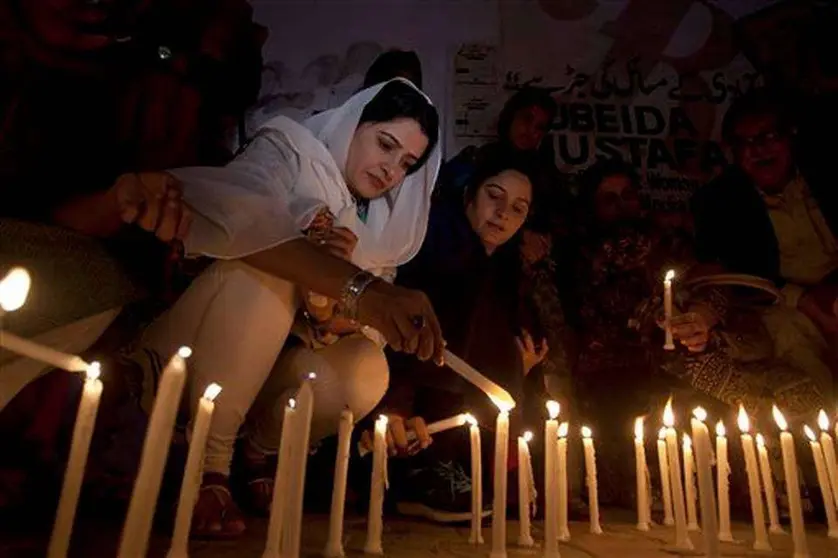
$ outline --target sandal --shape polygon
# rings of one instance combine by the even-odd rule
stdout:
[[[251,445],[247,438],[243,438],[237,449],[234,459],[232,476],[237,495],[245,508],[248,512],[261,517],[269,517],[272,504],[276,470],[278,458],[276,454],[264,452]]]
[[[227,476],[219,473],[205,473],[193,513],[191,535],[194,538],[218,540],[227,540],[239,538],[246,531],[246,525],[242,514],[235,502],[229,487],[229,480]]]

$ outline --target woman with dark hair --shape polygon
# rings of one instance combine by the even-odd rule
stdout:
[[[206,450],[205,474],[193,521],[194,535],[225,538],[241,534],[245,526],[229,490],[230,464],[240,427],[246,426],[242,452],[242,482],[249,505],[266,513],[272,498],[274,472],[267,457],[278,448],[283,410],[288,400],[311,371],[317,373],[311,443],[337,431],[341,411],[348,406],[359,420],[373,409],[388,387],[388,368],[382,349],[385,340],[394,347],[425,359],[441,356],[442,339],[435,315],[425,295],[390,285],[396,266],[406,263],[419,251],[426,229],[432,189],[440,159],[438,116],[429,99],[411,84],[401,79],[361,91],[335,110],[322,113],[300,124],[279,116],[267,123],[237,159],[223,168],[182,169],[172,172],[184,183],[184,197],[196,216],[185,242],[186,251],[220,260],[199,276],[179,301],[148,330],[143,341],[152,374],[179,345],[192,346],[190,402],[194,405],[209,382],[218,382],[224,390],[216,405]],[[287,342],[293,327],[295,343]]]
[[[416,52],[393,49],[380,54],[373,62],[365,75],[362,88],[367,88],[390,80],[399,77],[406,79],[412,83],[418,88],[422,90],[422,69],[420,60]]]

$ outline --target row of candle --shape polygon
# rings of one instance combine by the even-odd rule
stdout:
[[[683,433],[684,477],[683,491],[677,436],[674,426],[674,416],[670,400],[663,411],[664,427],[659,431],[658,453],[664,509],[664,525],[675,525],[675,547],[686,550],[693,548],[687,531],[699,529],[695,499],[694,476],[698,477],[702,526],[706,553],[710,558],[719,556],[719,541],[732,541],[728,481],[730,470],[726,432],[721,420],[716,425],[717,492],[714,491],[711,469],[712,454],[709,433],[705,424],[707,414],[701,407],[694,410],[691,422],[692,438]],[[771,550],[767,532],[784,533],[779,521],[768,451],[762,434],[751,437],[749,417],[741,405],[737,420],[740,429],[755,535],[754,550]],[[804,431],[809,441],[826,510],[829,537],[838,538],[838,524],[836,520],[838,468],[835,458],[834,442],[828,431],[830,421],[822,409],[817,418],[822,431],[819,441],[811,427],[804,426]],[[808,556],[793,437],[781,412],[776,406],[772,410],[775,420],[782,431],[780,437],[796,558]],[[649,530],[650,512],[648,494],[648,477],[643,440],[643,417],[635,420],[635,435],[638,518],[637,529]],[[767,531],[761,489],[765,492],[769,527]],[[718,494],[718,509],[714,500]]]

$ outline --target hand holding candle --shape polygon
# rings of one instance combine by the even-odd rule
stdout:
[[[788,431],[788,425],[786,420],[775,404],[772,409],[772,413],[777,424],[781,431],[780,437],[787,494],[789,502],[789,511],[791,522],[795,558],[807,558],[809,555],[804,522],[798,477],[798,469],[793,437]]]
[[[749,418],[742,405],[740,405],[737,422],[741,432],[741,437],[748,481],[755,537],[753,548],[757,550],[770,551],[771,547],[769,543],[763,511],[755,446],[754,441],[749,432],[750,426]]]

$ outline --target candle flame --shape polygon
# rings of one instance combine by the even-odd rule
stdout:
[[[522,436],[522,437],[526,443],[528,443],[532,441],[534,437],[534,435],[532,431],[525,431]]]
[[[216,383],[212,383],[207,386],[203,395],[203,398],[209,401],[214,401],[217,396],[219,395],[222,390],[221,386]]]
[[[583,438],[591,438],[592,436],[592,430],[587,426],[582,426],[581,429],[581,434]]]
[[[288,402],[288,406],[292,409],[295,409],[296,407],[296,401],[294,398],[290,398]]]
[[[758,447],[763,448],[765,447],[765,441],[764,437],[761,433],[757,433],[755,437],[756,441]]]
[[[187,346],[183,346],[178,349],[177,353],[181,358],[185,359],[190,358],[193,352],[191,348]]]
[[[558,432],[558,437],[563,438],[567,437],[569,430],[569,424],[568,422],[564,422],[559,425]]]
[[[464,418],[465,422],[473,426],[477,426],[478,424],[477,420],[473,415],[469,413],[464,413]]]
[[[692,447],[692,442],[690,436],[685,433],[684,435],[683,433],[683,449],[687,449]]]
[[[308,381],[309,380],[313,380],[316,379],[317,376],[315,372],[309,372],[307,376]]]
[[[515,406],[515,402],[512,400],[506,400],[490,394],[489,397],[492,402],[498,409],[500,413],[509,413]]]
[[[671,282],[675,277],[675,272],[672,268],[666,272],[664,280],[668,282]]]
[[[27,270],[21,267],[15,267],[9,271],[5,277],[0,282],[0,308],[7,312],[11,312],[16,310],[23,306],[27,299],[31,284],[31,278]]]
[[[724,437],[726,434],[726,429],[723,422],[720,419],[715,426],[716,435],[719,437]]]
[[[821,409],[818,414],[818,425],[822,431],[827,431],[829,427],[829,421],[828,416],[825,411],[826,410]]]
[[[702,422],[705,422],[708,416],[706,410],[702,407],[696,407],[693,411],[693,416],[698,420]]]
[[[560,412],[560,404],[553,400],[549,400],[551,401],[547,401],[546,406],[548,411],[549,417],[552,421],[556,419]]]
[[[644,437],[644,417],[640,416],[635,419],[634,428],[634,434],[636,439],[642,441]]]
[[[665,440],[666,436],[666,427],[662,427],[659,431],[658,434],[658,438],[661,440]]]
[[[781,412],[775,404],[772,408],[772,414],[775,421],[780,429],[784,431],[788,430],[788,424],[785,418]]]
[[[750,423],[749,418],[742,404],[740,404],[738,413],[737,422],[739,429],[744,433],[748,433],[750,428]]]
[[[88,365],[86,372],[86,380],[89,381],[97,380],[101,374],[101,366],[99,362],[95,361]]]
[[[387,425],[389,420],[387,416],[382,414],[383,415],[379,415],[377,422],[380,423],[385,426]]]
[[[673,411],[672,406],[672,398],[670,397],[665,407],[663,415],[663,422],[665,426],[670,428],[674,426],[675,420]]]
[[[816,437],[815,433],[808,425],[804,425],[804,432],[807,437],[811,442],[815,442],[816,441]]]

